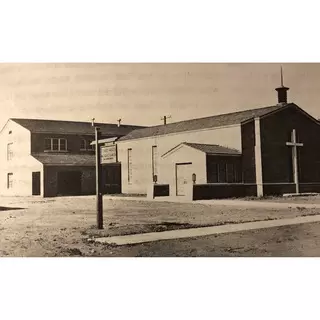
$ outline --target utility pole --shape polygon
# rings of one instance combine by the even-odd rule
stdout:
[[[165,116],[162,118],[160,119],[164,121],[164,125],[168,124],[167,123],[167,119],[170,119],[172,117],[170,116]]]
[[[100,132],[100,128],[94,125],[94,121],[95,119],[93,117],[92,122],[92,126],[94,126],[95,130],[95,147],[96,169],[96,200],[97,222],[97,228],[99,229],[103,229],[103,200],[102,196],[101,179],[102,174],[101,173],[101,151],[99,146],[99,142],[101,134]]]

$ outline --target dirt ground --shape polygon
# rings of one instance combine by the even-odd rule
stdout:
[[[95,197],[83,197],[42,199],[38,198],[0,198],[0,256],[31,257],[58,257],[79,256],[92,257],[96,256],[109,257],[130,257],[153,256],[163,257],[176,256],[320,256],[320,250],[316,247],[320,239],[320,224],[316,223],[296,226],[274,228],[190,239],[169,240],[136,245],[118,247],[88,242],[87,239],[97,236],[104,236],[168,230],[173,229],[263,220],[287,218],[309,215],[320,214],[320,209],[307,209],[302,206],[298,208],[238,208],[219,205],[191,204],[146,201],[109,198],[104,198],[104,230],[96,230]],[[310,197],[310,201],[320,201],[320,197]],[[297,201],[293,198],[288,200]]]
[[[320,204],[320,196],[318,195],[314,195],[310,196],[302,196],[294,197],[296,196],[284,197],[272,197],[252,198],[243,199],[246,200],[251,201],[249,200],[260,201],[272,202],[281,203],[286,203],[305,204]]]

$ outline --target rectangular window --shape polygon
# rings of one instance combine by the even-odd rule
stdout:
[[[227,182],[226,171],[226,163],[220,163],[219,166],[219,183],[225,183]]]
[[[229,183],[233,183],[235,182],[234,165],[233,163],[227,163],[226,166],[226,172],[227,182]]]
[[[8,161],[12,160],[13,156],[13,151],[12,146],[13,148],[13,143],[9,143],[8,145],[7,143],[7,159]]]
[[[128,154],[128,183],[132,183],[132,149],[129,149],[127,150]]]
[[[157,146],[152,146],[152,175],[155,176],[153,175],[158,175],[158,171],[157,154]]]
[[[59,151],[59,139],[52,139],[52,148],[51,150],[55,151]]]
[[[45,141],[45,150],[48,151],[67,151],[67,141],[66,139],[50,138],[46,138]]]
[[[46,138],[45,141],[45,150],[51,150],[51,139]]]
[[[9,189],[13,188],[13,173],[8,173],[7,176],[7,188]]]
[[[82,139],[81,142],[80,150],[86,150],[86,140],[84,139]]]
[[[219,181],[219,164],[217,163],[211,163],[209,169],[209,175],[208,182],[211,183],[218,183]]]
[[[67,144],[66,139],[59,139],[59,150],[62,151],[66,151],[67,149]]]

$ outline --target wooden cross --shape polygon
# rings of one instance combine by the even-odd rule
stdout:
[[[298,165],[298,151],[297,147],[303,147],[304,144],[303,143],[299,143],[297,142],[296,131],[297,130],[293,129],[291,135],[291,141],[286,143],[286,145],[292,147],[292,156],[293,168],[294,182],[296,186],[296,192],[298,195],[299,191],[299,184]]]

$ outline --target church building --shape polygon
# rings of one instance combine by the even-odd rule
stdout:
[[[11,196],[40,196],[44,197],[63,196],[86,195],[95,194],[96,187],[95,164],[95,150],[92,142],[95,138],[95,130],[90,122],[31,119],[21,119],[13,118],[8,120],[0,132],[0,195]],[[120,171],[120,166],[110,164],[104,167],[103,192],[108,193],[120,192],[121,188]],[[94,124],[100,128],[101,138],[120,137],[126,135],[131,131],[143,127],[132,125],[125,125],[105,123]]]
[[[272,106],[161,125],[134,130],[117,140],[117,161],[121,163],[122,194],[147,194],[152,197],[161,196],[185,196],[194,200],[218,198],[274,195],[290,193],[320,192],[320,122],[296,104],[287,102],[287,89],[281,80],[281,86],[276,89],[278,96],[278,103]]]

